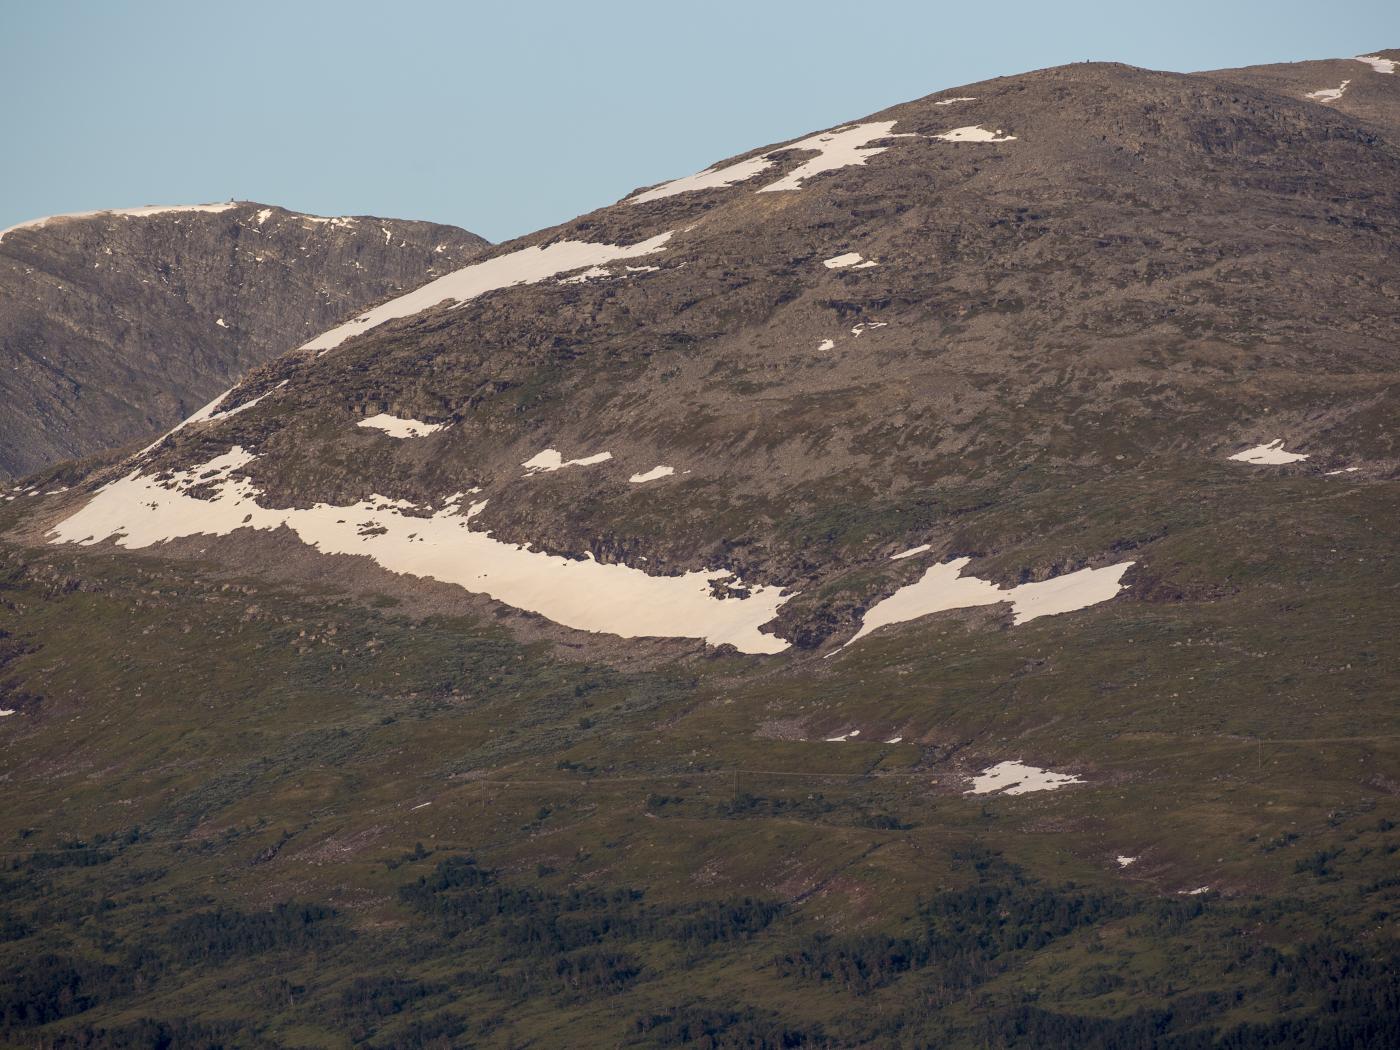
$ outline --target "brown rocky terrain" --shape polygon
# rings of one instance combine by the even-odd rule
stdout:
[[[1381,72],[1374,63],[1355,58],[1342,58],[1255,66],[1215,71],[1204,75],[1213,78],[1241,82],[1279,94],[1325,105],[1377,127],[1393,139],[1400,134],[1400,93],[1395,89],[1394,79],[1400,72],[1400,49],[1387,49],[1369,53],[1367,57],[1385,63],[1396,63],[1395,72]]]
[[[463,264],[487,245],[483,239],[458,228],[429,223],[364,217],[327,219],[245,201],[217,211],[159,211],[143,215],[109,213],[55,218],[0,233],[0,477],[19,476],[54,462],[153,438],[231,385],[247,371],[369,305]]]

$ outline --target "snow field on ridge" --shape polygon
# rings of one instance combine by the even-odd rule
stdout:
[[[627,246],[566,240],[543,246],[532,246],[469,265],[422,285],[308,341],[300,349],[324,354],[351,338],[389,321],[412,316],[450,300],[455,308],[487,292],[514,286],[537,283],[567,272],[662,251],[673,233],[667,231],[636,244]]]
[[[220,203],[188,205],[149,205],[131,208],[103,209],[54,215],[28,220],[0,230],[0,241],[9,233],[22,229],[42,227],[52,222],[57,222],[107,216],[132,218],[179,212],[219,213],[238,207],[237,202],[229,201]]]
[[[916,133],[893,133],[896,120],[849,125],[780,146],[761,155],[720,168],[708,168],[695,174],[666,182],[625,200],[629,204],[641,204],[689,192],[726,187],[750,180],[770,168],[776,155],[790,151],[817,153],[788,175],[758,188],[755,192],[799,191],[805,181],[823,173],[862,164],[890,147],[868,145],[882,138],[906,138],[921,137]],[[928,137],[950,142],[1014,142],[1015,137],[978,126],[966,126]],[[948,105],[976,100],[964,97],[942,100],[934,105]]]
[[[1369,65],[1374,71],[1384,74],[1395,74],[1400,65],[1400,61],[1368,55],[1366,56],[1357,56],[1354,60]]]
[[[864,163],[871,157],[885,151],[889,147],[873,147],[868,144],[881,138],[908,137],[892,134],[896,120],[844,126],[778,147],[760,156],[737,162],[724,168],[710,168],[698,173],[661,184],[627,200],[631,204],[645,203],[684,193],[732,185],[749,180],[772,166],[775,155],[790,151],[815,152],[817,156],[809,159],[787,176],[759,188],[757,192],[800,190],[802,182],[818,174]]]

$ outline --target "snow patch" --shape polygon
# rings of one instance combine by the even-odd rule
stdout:
[[[834,349],[836,343],[830,338],[824,340],[818,345],[817,349],[820,353]]]
[[[843,734],[829,738],[825,738],[824,742],[845,742],[860,735],[860,729],[855,729]]]
[[[14,709],[0,709],[0,717],[8,717],[14,715],[17,711]]]
[[[972,559],[964,557],[930,567],[918,581],[903,587],[873,606],[864,616],[859,631],[845,646],[850,645],[881,627],[912,620],[938,612],[1009,602],[1013,605],[1013,623],[1019,625],[1039,617],[1078,610],[1109,600],[1121,590],[1121,577],[1134,562],[1125,562],[1099,569],[1086,568],[1042,582],[1022,584],[1003,590],[993,582],[960,575]]]
[[[1378,56],[1357,56],[1355,60],[1370,65],[1372,69],[1379,73],[1394,74],[1400,65],[1400,61],[1382,58]]]
[[[890,560],[901,560],[921,554],[931,549],[931,544],[926,543],[903,551],[890,556]]]
[[[668,231],[641,242],[626,246],[565,240],[542,246],[531,246],[456,270],[330,330],[303,345],[302,349],[325,353],[351,338],[386,322],[416,314],[447,301],[456,307],[492,290],[539,282],[569,271],[662,251],[673,234]]]
[[[1278,439],[1268,444],[1253,447],[1230,456],[1228,460],[1260,465],[1281,465],[1306,460],[1309,455],[1289,452],[1283,449],[1283,439]]]
[[[551,448],[543,451],[521,464],[526,470],[526,476],[555,471],[569,467],[593,465],[613,459],[612,454],[607,451],[578,459],[563,461],[561,453]]]
[[[629,479],[629,483],[638,484],[643,483],[673,475],[676,472],[672,466],[658,465],[650,470],[642,473],[633,474]]]
[[[1336,101],[1342,97],[1351,81],[1349,79],[1343,81],[1339,87],[1335,88],[1321,89],[1305,94],[1305,98],[1324,103]]]
[[[1039,791],[1055,790],[1064,786],[1083,783],[1081,779],[1071,774],[1056,773],[1016,761],[1003,761],[984,770],[973,778],[973,786],[965,793],[977,795],[1002,792],[1008,795],[1019,795]]]
[[[216,320],[215,324],[220,327],[224,328],[228,328],[228,326],[224,320],[224,319],[220,317]]]
[[[269,208],[265,208],[256,213],[256,221],[259,226],[263,225],[273,213],[273,209]]]
[[[887,327],[889,323],[874,321],[870,322],[860,323],[854,326],[851,330],[852,335],[857,337],[863,333],[864,331]]]
[[[1012,141],[1016,140],[1015,136],[1005,135],[1001,129],[993,131],[981,126],[964,126],[945,133],[934,135],[936,139],[951,142],[967,142],[994,143]]]
[[[865,261],[859,253],[849,252],[823,261],[823,265],[829,269],[860,268],[868,268],[877,265],[874,261]]]
[[[588,555],[579,560],[547,554],[495,539],[470,525],[484,504],[473,504],[465,516],[455,505],[435,510],[430,517],[409,516],[413,504],[376,495],[348,506],[320,504],[305,509],[261,506],[259,490],[250,478],[232,476],[257,457],[237,446],[207,463],[174,473],[162,481],[136,470],[98,490],[83,508],[53,528],[48,542],[91,545],[110,538],[123,548],[138,549],[193,535],[224,536],[242,528],[269,531],[285,527],[321,553],[365,555],[388,571],[451,583],[572,628],[627,637],[700,638],[714,645],[729,643],[744,653],[777,653],[789,647],[784,640],[759,631],[788,599],[780,587],[746,586],[728,570],[697,570],[674,576],[655,576],[623,564],[601,564]],[[712,593],[717,584],[732,592],[723,598]],[[189,493],[197,487],[211,498],[197,498]]]
[[[957,103],[975,101],[976,97],[955,97],[935,102],[934,105],[941,106],[951,105]]]
[[[450,424],[432,424],[417,420],[397,417],[386,413],[381,413],[356,422],[358,427],[370,428],[380,430],[391,438],[402,439],[422,437],[445,429]]]
[[[599,278],[612,276],[610,271],[604,267],[594,266],[575,275],[560,280],[560,284],[581,284]]]
[[[885,741],[886,744],[898,744],[902,742],[902,736],[895,736]]]
[[[1360,468],[1356,466],[1350,466],[1348,467],[1326,472],[1324,476],[1334,476],[1342,474],[1356,472],[1360,470]]]
[[[1135,863],[1138,858],[1133,856],[1121,855],[1116,855],[1115,860],[1120,868],[1125,868]]]
[[[42,227],[50,223],[106,216],[119,217],[145,217],[160,214],[183,212],[219,213],[237,207],[237,202],[230,201],[214,204],[182,205],[157,206],[150,205],[133,208],[109,209],[53,215],[25,221],[0,230],[0,240],[13,231],[21,229]]]

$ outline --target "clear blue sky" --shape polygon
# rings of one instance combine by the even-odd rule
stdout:
[[[721,157],[850,119],[943,87],[1090,58],[1182,71],[1362,53],[1400,44],[1400,3],[1390,0],[1321,3],[1316,0],[1175,0],[1171,2],[895,2],[891,0],[710,0],[478,2],[280,0],[273,2],[0,0],[0,227],[44,214],[149,203],[189,203],[238,197],[324,214],[373,214],[457,223],[499,242],[615,200],[635,187],[692,172]]]

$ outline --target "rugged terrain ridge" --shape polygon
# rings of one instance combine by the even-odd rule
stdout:
[[[366,217],[323,218],[250,202],[228,202],[216,205],[122,209],[32,220],[0,233],[0,478],[24,475],[62,459],[79,458],[157,436],[249,371],[351,314],[465,262],[488,243],[453,226]]]

